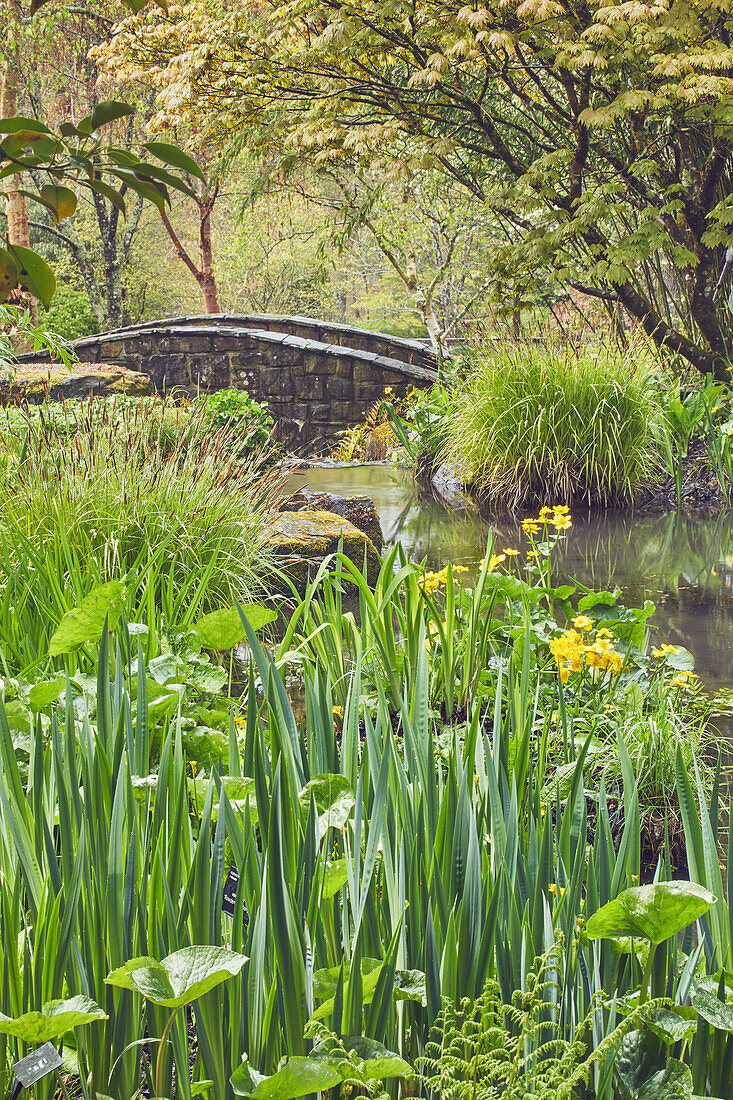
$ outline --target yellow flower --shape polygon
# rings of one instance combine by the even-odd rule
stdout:
[[[543,506],[539,511],[539,520],[543,521],[547,519],[551,516],[553,510],[547,506]]]
[[[556,883],[549,883],[548,886],[548,890],[553,896],[561,898],[566,891],[566,887],[558,887]]]
[[[529,518],[522,521],[522,527],[525,533],[532,535],[537,534],[540,530],[540,521]]]
[[[510,557],[518,556],[520,552],[516,549],[512,548],[504,548],[503,553],[505,556]]]
[[[334,717],[342,718],[342,709],[340,706],[334,705],[332,709]]]
[[[551,522],[557,531],[566,530],[572,526],[572,521],[569,515],[555,514],[552,519]]]
[[[237,726],[242,726],[246,724],[246,716],[242,715],[237,715],[239,716],[235,716],[234,721]]]
[[[492,572],[496,566],[500,564],[506,560],[506,555],[503,553],[499,554],[495,554],[490,557],[488,565],[488,572]]]
[[[700,678],[695,673],[684,670],[678,673],[670,682],[670,686],[681,690],[692,691],[696,685],[692,682]]]
[[[553,505],[553,512],[557,514],[569,514],[570,509],[568,505]]]
[[[664,643],[658,648],[654,648],[651,654],[655,657],[662,657],[666,659],[667,655],[676,654],[680,653],[680,648],[676,646]]]
[[[590,630],[593,626],[594,620],[585,615],[579,615],[571,620],[576,628],[582,631]]]

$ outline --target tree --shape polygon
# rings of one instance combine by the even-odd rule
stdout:
[[[163,114],[181,121],[206,111],[211,131],[226,134],[245,129],[251,146],[283,145],[290,165],[303,160],[323,164],[356,157],[362,167],[431,168],[458,183],[501,222],[508,239],[494,256],[496,270],[519,276],[543,269],[559,282],[600,298],[611,310],[620,303],[658,343],[680,354],[701,370],[727,377],[726,361],[733,332],[727,309],[713,299],[722,248],[732,243],[733,21],[728,0],[510,0],[487,8],[478,0],[293,0],[264,8],[238,4],[214,15],[190,0],[177,8],[178,32],[187,47],[168,59],[161,77]],[[163,19],[150,10],[123,23],[117,34],[133,35]]]
[[[220,195],[221,179],[221,165],[211,170],[213,157],[205,142],[197,139],[195,129],[187,135],[186,144],[198,162],[207,164],[207,176],[188,180],[197,213],[198,227],[197,260],[183,242],[165,210],[161,210],[161,220],[179,258],[193,276],[201,289],[205,312],[212,315],[220,312],[219,296],[214,265],[211,221],[213,210]],[[145,94],[158,86],[161,56],[168,58],[183,47],[185,41],[180,37],[177,21],[166,19],[163,25],[165,33],[160,41],[137,41],[133,43],[115,36],[111,42],[101,42],[90,52],[90,58],[101,61],[107,78],[124,85],[141,88]],[[154,129],[159,131],[167,128],[165,120],[158,118]]]
[[[408,309],[420,318],[435,351],[445,350],[446,342],[467,319],[472,319],[477,302],[483,304],[492,281],[487,269],[488,253],[497,244],[491,214],[476,203],[469,203],[459,187],[427,170],[419,169],[393,179],[342,161],[315,175],[316,186],[307,191],[308,201],[329,210],[332,228],[328,239],[341,251],[358,244],[359,230],[367,232],[368,239],[385,259],[403,287]],[[299,174],[297,185],[304,192],[303,175],[307,180],[313,173]],[[294,185],[292,176],[285,176],[283,186]]]
[[[203,178],[201,171],[193,160],[175,146],[163,142],[147,143],[146,150],[166,168],[104,141],[100,129],[135,113],[133,107],[114,101],[103,101],[77,123],[64,119],[55,131],[38,119],[4,114],[0,118],[0,181],[26,173],[40,179],[33,197],[50,211],[56,225],[76,212],[79,194],[89,194],[93,202],[99,195],[108,200],[116,211],[126,215],[125,190],[163,210],[170,203],[169,187],[191,195],[191,188],[171,168]],[[47,308],[55,290],[55,279],[52,270],[42,257],[25,245],[13,240],[9,232],[6,240],[7,248],[0,248],[0,301],[5,301],[19,288],[37,297]],[[17,102],[17,57],[10,63],[16,67],[6,82],[10,90],[14,83],[16,99],[6,101],[6,110],[14,109]],[[47,1],[31,0],[29,19]],[[12,17],[18,21],[24,16],[18,2],[13,10]],[[129,7],[139,9],[141,0],[129,0]]]

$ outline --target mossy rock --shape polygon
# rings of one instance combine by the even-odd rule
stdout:
[[[91,393],[97,396],[124,394],[131,397],[147,396],[153,392],[151,380],[147,375],[113,364],[74,364],[69,371],[61,364],[22,364],[18,366],[11,381],[0,385],[0,403],[38,403],[48,400],[55,400],[86,398]]]
[[[340,540],[343,539],[343,553],[361,569],[366,556],[368,583],[373,586],[381,566],[381,562],[375,546],[368,537],[345,518],[326,511],[303,511],[278,513],[269,530],[266,546],[274,551],[280,567],[286,572],[298,589],[302,591],[325,557],[338,551]]]

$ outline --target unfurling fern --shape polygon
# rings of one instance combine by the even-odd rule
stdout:
[[[426,1092],[435,1100],[563,1100],[585,1097],[593,1065],[605,1066],[614,1058],[625,1035],[639,1026],[667,1002],[654,1001],[633,1012],[593,1050],[591,1030],[606,1001],[602,992],[593,999],[588,1014],[578,1025],[571,1040],[560,1033],[558,1005],[563,992],[555,976],[561,972],[562,945],[560,941],[536,962],[527,975],[525,990],[514,992],[511,1003],[504,1003],[498,983],[489,981],[477,1001],[464,1000],[457,1006],[446,998],[433,1027],[422,1064]]]

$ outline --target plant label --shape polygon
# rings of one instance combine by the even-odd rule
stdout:
[[[62,1065],[62,1057],[50,1042],[47,1042],[12,1066],[12,1070],[17,1081],[26,1089],[58,1068]]]
[[[230,867],[223,889],[222,907],[222,911],[230,916],[234,916],[239,879],[239,874],[235,867]],[[249,922],[249,916],[245,905],[243,908],[243,923],[246,928]]]
[[[222,910],[230,916],[234,915],[239,878],[238,872],[235,867],[230,867],[223,889]]]

